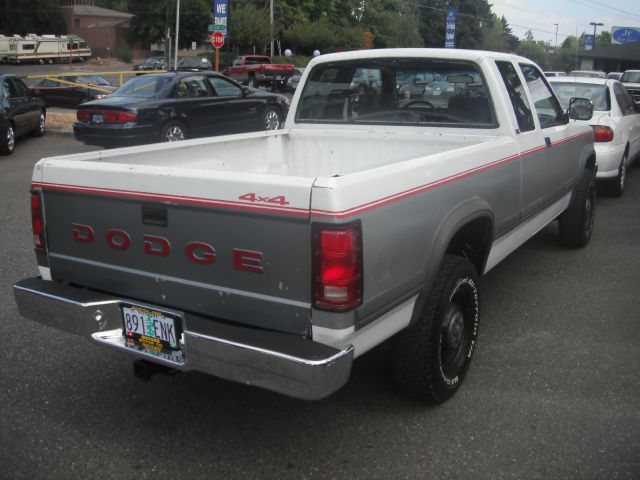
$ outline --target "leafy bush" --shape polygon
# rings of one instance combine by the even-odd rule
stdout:
[[[131,63],[133,59],[133,52],[130,46],[126,44],[122,44],[115,48],[113,52],[113,56],[122,61],[126,63]]]

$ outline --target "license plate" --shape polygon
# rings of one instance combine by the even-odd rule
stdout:
[[[93,114],[92,117],[92,123],[102,123],[104,122],[104,118],[102,114]]]
[[[283,76],[276,76],[276,80],[282,80],[283,78]]]
[[[123,328],[124,334],[128,338],[134,340],[143,347],[148,350],[159,352],[166,348],[174,350],[180,349],[179,342],[181,331],[180,317],[169,313],[135,305],[122,305]]]

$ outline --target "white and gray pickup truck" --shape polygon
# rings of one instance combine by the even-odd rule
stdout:
[[[31,213],[39,276],[20,281],[13,287],[21,315],[46,325],[91,339],[99,345],[128,353],[135,359],[134,365],[158,365],[184,371],[195,370],[304,399],[321,399],[347,383],[354,358],[390,339],[393,376],[400,390],[415,397],[442,403],[461,386],[476,346],[480,309],[479,278],[551,221],[558,220],[561,241],[569,247],[583,247],[591,237],[595,210],[594,175],[597,168],[591,127],[572,121],[592,116],[590,101],[576,98],[564,112],[539,67],[525,58],[501,53],[444,49],[386,49],[322,55],[310,63],[295,94],[284,129],[45,158],[36,164],[32,178]]]

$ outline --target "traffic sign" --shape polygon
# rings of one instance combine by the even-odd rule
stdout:
[[[222,47],[224,44],[224,35],[220,32],[216,32],[210,36],[210,41],[213,46],[218,49]]]

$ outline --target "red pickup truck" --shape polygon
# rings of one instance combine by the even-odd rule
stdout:
[[[288,78],[294,74],[294,65],[290,64],[272,64],[270,56],[258,55],[244,55],[235,59],[232,66],[226,68],[223,72],[226,75],[239,82],[256,88],[262,85],[269,85],[274,89],[284,86]]]

